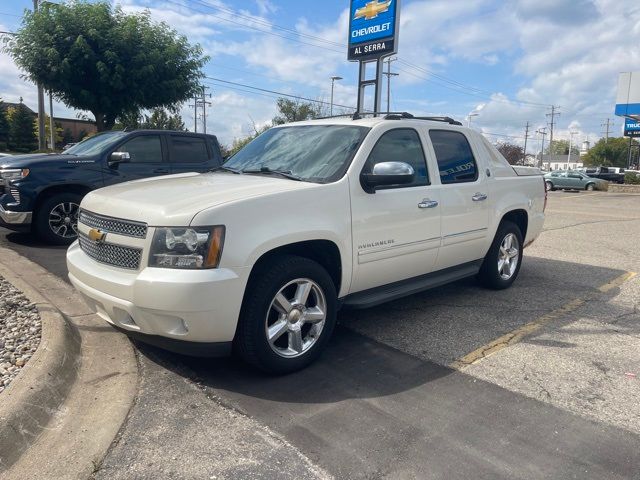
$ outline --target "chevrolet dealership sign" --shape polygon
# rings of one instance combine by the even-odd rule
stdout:
[[[616,115],[640,120],[640,72],[626,72],[619,75],[617,99],[615,110]]]
[[[397,53],[397,36],[399,21],[398,0],[351,0],[349,35],[349,47],[348,60],[369,60]]]
[[[629,137],[640,137],[640,121],[630,118],[626,118],[625,121],[624,136]]]

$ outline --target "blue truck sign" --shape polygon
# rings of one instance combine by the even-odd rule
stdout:
[[[349,35],[349,47],[348,60],[369,60],[397,53],[397,36],[399,19],[398,0],[351,0]]]
[[[631,118],[626,118],[625,121],[624,136],[629,137],[640,137],[640,120],[636,120]]]

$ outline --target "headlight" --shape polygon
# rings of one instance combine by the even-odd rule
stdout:
[[[149,267],[183,269],[203,269],[218,268],[224,243],[225,231],[225,226],[216,226],[214,227],[157,228],[155,232],[150,253],[149,262]]]
[[[9,182],[22,179],[28,176],[31,170],[28,169],[9,169],[5,170],[0,170],[0,179],[1,179],[8,183]]]

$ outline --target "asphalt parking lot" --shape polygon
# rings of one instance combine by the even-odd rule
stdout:
[[[467,280],[371,309],[340,314],[340,326],[330,348],[317,364],[300,373],[278,378],[262,376],[232,359],[202,360],[185,358],[140,345],[140,394],[122,433],[97,473],[97,478],[487,478],[555,478],[640,479],[640,324],[640,277],[640,195],[576,192],[551,192],[544,234],[527,250],[520,277],[512,289],[501,292],[486,291]],[[0,242],[42,265],[56,275],[65,276],[64,249],[44,247],[25,234],[10,234],[0,230]]]

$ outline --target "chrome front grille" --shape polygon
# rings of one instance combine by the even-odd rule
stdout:
[[[10,191],[11,195],[14,199],[16,204],[20,204],[21,199],[19,191],[15,188],[10,188]]]
[[[142,249],[129,247],[108,243],[98,243],[91,240],[83,233],[80,233],[78,238],[80,246],[83,252],[98,262],[109,265],[126,269],[135,270],[139,269],[142,256]]]
[[[148,228],[147,224],[133,221],[113,218],[92,213],[85,210],[81,210],[79,216],[79,222],[92,228],[98,229],[105,233],[110,233],[137,238],[146,238]]]

